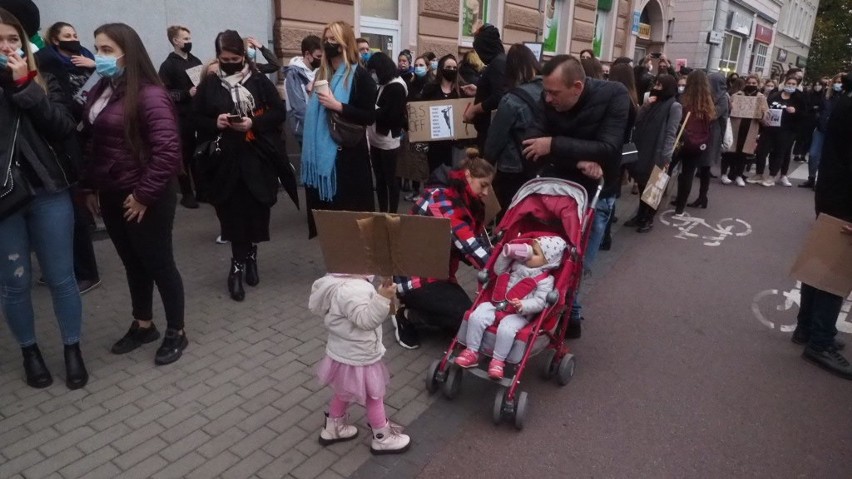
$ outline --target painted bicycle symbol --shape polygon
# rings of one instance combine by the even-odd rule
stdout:
[[[751,309],[757,320],[771,329],[776,329],[782,332],[792,332],[796,326],[796,314],[799,308],[801,299],[801,283],[797,282],[795,286],[788,291],[773,289],[764,290],[756,294],[751,305]],[[852,334],[852,317],[850,313],[852,309],[852,295],[844,302],[838,317],[836,326],[839,331]]]
[[[719,246],[726,238],[735,236],[740,237],[750,235],[753,228],[746,222],[737,218],[725,218],[712,225],[702,218],[690,216],[686,213],[676,217],[673,210],[667,210],[660,215],[660,221],[664,224],[678,229],[679,231],[675,238],[688,240],[697,238],[703,241],[704,246]]]

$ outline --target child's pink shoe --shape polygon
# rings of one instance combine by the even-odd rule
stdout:
[[[500,361],[495,359],[492,359],[489,364],[488,370],[488,374],[489,378],[496,380],[501,380],[504,376],[504,368],[505,364],[504,361]]]
[[[455,364],[463,368],[470,368],[475,366],[479,363],[478,353],[469,348],[467,348],[460,353],[455,359]]]

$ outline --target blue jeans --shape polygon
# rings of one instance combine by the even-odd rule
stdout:
[[[591,267],[598,253],[617,198],[614,195],[609,197],[600,197],[596,206],[594,219],[587,243],[583,264],[584,274],[591,270]],[[576,321],[581,319],[581,315],[582,307],[579,301],[579,289],[576,294],[571,312],[571,319]]]
[[[817,350],[823,350],[831,345],[837,333],[836,325],[838,317],[841,311],[844,298],[818,289],[803,283],[801,289],[800,311],[797,318],[798,322],[797,327],[809,333],[809,346]]]
[[[808,177],[811,179],[815,179],[819,168],[824,141],[824,133],[819,131],[818,129],[814,129],[810,149],[808,155]]]
[[[73,241],[74,213],[69,190],[56,193],[40,192],[28,206],[0,222],[0,304],[11,330],[22,348],[36,343],[33,308],[31,294],[32,277],[31,250],[36,253],[41,269],[42,277],[50,290],[55,315],[58,321],[63,342],[66,346],[79,342],[81,333],[82,308],[80,295],[74,273],[73,256]]]

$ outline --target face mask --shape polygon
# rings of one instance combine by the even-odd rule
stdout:
[[[415,75],[418,77],[423,77],[426,75],[427,71],[427,67],[425,66],[416,66],[414,70]]]
[[[454,81],[457,77],[457,70],[449,69],[443,69],[442,72],[443,78],[449,81]]]
[[[678,86],[678,93],[680,94],[684,93],[685,89],[685,86]]]
[[[436,71],[438,67],[438,61],[431,61],[430,64],[430,68],[431,70]]]
[[[184,53],[188,54],[191,52],[193,44],[191,43],[193,42],[186,42],[181,48],[181,49]]]
[[[247,50],[247,56],[250,60],[254,61],[256,59],[257,53],[256,49],[250,46]]]
[[[323,47],[325,56],[330,59],[335,58],[341,54],[339,51],[339,45],[327,42],[323,42]]]
[[[660,97],[661,95],[661,90],[658,90],[654,89],[649,92],[649,98]]]
[[[82,47],[80,41],[59,41],[58,47],[62,50],[77,54],[81,51]]]
[[[0,69],[5,69],[8,65],[8,58],[5,54],[0,54]],[[25,52],[21,49],[17,49],[16,53],[19,57],[24,58]]]
[[[240,71],[244,68],[244,62],[234,63],[221,63],[220,61],[219,65],[220,69],[227,75],[232,75]]]
[[[314,58],[310,63],[310,65],[312,69],[316,69],[320,67],[321,65],[321,58]]]
[[[748,85],[744,87],[743,91],[745,94],[752,95],[758,91],[758,87],[754,85],[750,85],[749,87]]]
[[[117,60],[122,57],[103,56],[97,55],[95,56],[96,72],[103,77],[111,78],[119,76],[124,72],[124,68],[117,66]]]
[[[833,90],[836,92],[841,92],[842,90],[842,83],[834,83],[833,86]]]
[[[813,90],[817,92],[820,92],[823,88],[824,87],[820,84],[821,85],[814,85]]]
[[[372,54],[372,52],[365,52],[360,55],[363,62],[366,63],[371,58]]]
[[[797,88],[793,86],[785,86],[783,90],[785,92],[789,94],[791,94],[797,90]]]

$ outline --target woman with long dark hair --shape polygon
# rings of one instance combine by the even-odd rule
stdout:
[[[328,87],[319,90],[313,86],[306,110],[301,176],[306,188],[308,212],[309,237],[314,237],[317,233],[312,211],[316,209],[359,211],[374,211],[375,205],[372,174],[366,132],[354,146],[338,145],[331,136],[328,116],[335,113],[348,122],[366,127],[375,122],[377,86],[370,74],[360,63],[353,27],[342,20],[325,25],[322,36],[324,53],[321,65],[315,77],[314,85],[320,81],[327,82]]]
[[[678,188],[675,202],[676,214],[683,214],[692,187],[693,179],[697,170],[701,165],[701,159],[706,149],[710,134],[711,123],[716,120],[716,109],[707,76],[703,71],[696,70],[688,75],[685,91],[681,96],[681,102],[683,109],[683,117],[686,124],[684,136],[689,136],[692,129],[696,132],[695,137],[707,140],[701,145],[693,144],[686,138],[682,138],[682,146],[676,155],[683,166],[678,180]]]
[[[205,181],[209,189],[209,202],[214,205],[220,223],[222,239],[231,243],[232,256],[227,283],[230,296],[234,301],[242,301],[245,296],[244,283],[256,287],[259,283],[257,243],[269,241],[270,209],[277,199],[278,179],[276,162],[281,161],[283,150],[280,141],[285,115],[285,107],[273,83],[258,71],[247,56],[245,44],[237,32],[228,29],[218,34],[214,43],[219,69],[204,76],[193,100],[194,117],[200,143],[218,138],[221,152],[212,164],[201,166],[201,170],[208,173]]]
[[[727,127],[727,121],[730,114],[730,101],[727,92],[726,78],[720,73],[712,73],[707,76],[716,114],[710,125],[710,138],[700,160],[698,172],[699,182],[699,196],[686,206],[692,207],[707,208],[708,204],[708,196],[711,173],[710,169],[714,165],[720,164],[721,160],[723,136]],[[727,170],[722,173],[727,174]]]
[[[370,152],[376,184],[376,189],[379,211],[384,212],[396,213],[399,203],[400,187],[396,177],[397,163],[401,142],[401,136],[406,128],[407,108],[407,85],[398,75],[396,66],[391,58],[381,52],[375,52],[367,62],[367,69],[375,73],[379,86],[376,108],[376,122],[367,129],[370,142]]]
[[[435,76],[435,80],[425,85],[420,96],[420,100],[425,101],[456,99],[462,96],[459,86],[458,67],[456,57],[450,54],[443,57],[438,61],[438,66]],[[432,142],[428,143],[428,150],[426,154],[430,174],[441,165],[452,166],[452,148],[455,142],[450,140]]]
[[[173,257],[172,234],[177,198],[174,180],[182,165],[179,131],[174,107],[137,32],[124,23],[104,24],[95,31],[97,72],[103,77],[90,93],[84,113],[84,126],[91,136],[92,153],[84,178],[96,192],[86,199],[91,212],[102,215],[108,233],[125,267],[131,296],[133,321],[129,331],[110,350],[115,354],[125,354],[159,338],[160,334],[153,323],[153,287],[157,286],[165,311],[167,326],[163,341],[155,356],[155,364],[162,365],[177,361],[188,344],[184,329],[184,292],[182,280]]]
[[[20,21],[4,9],[0,10],[0,88],[5,92],[0,97],[0,122],[4,132],[0,139],[0,167],[4,193],[0,203],[0,253],[4,259],[0,268],[0,303],[9,328],[21,348],[27,385],[42,389],[52,384],[52,377],[44,362],[37,343],[34,312],[31,295],[32,274],[31,251],[35,252],[41,267],[43,278],[49,288],[64,347],[67,387],[74,390],[85,386],[88,376],[80,350],[82,308],[73,268],[73,208],[69,189],[74,171],[61,145],[73,134],[75,124],[66,96],[58,82],[52,75],[39,72],[26,35]]]

